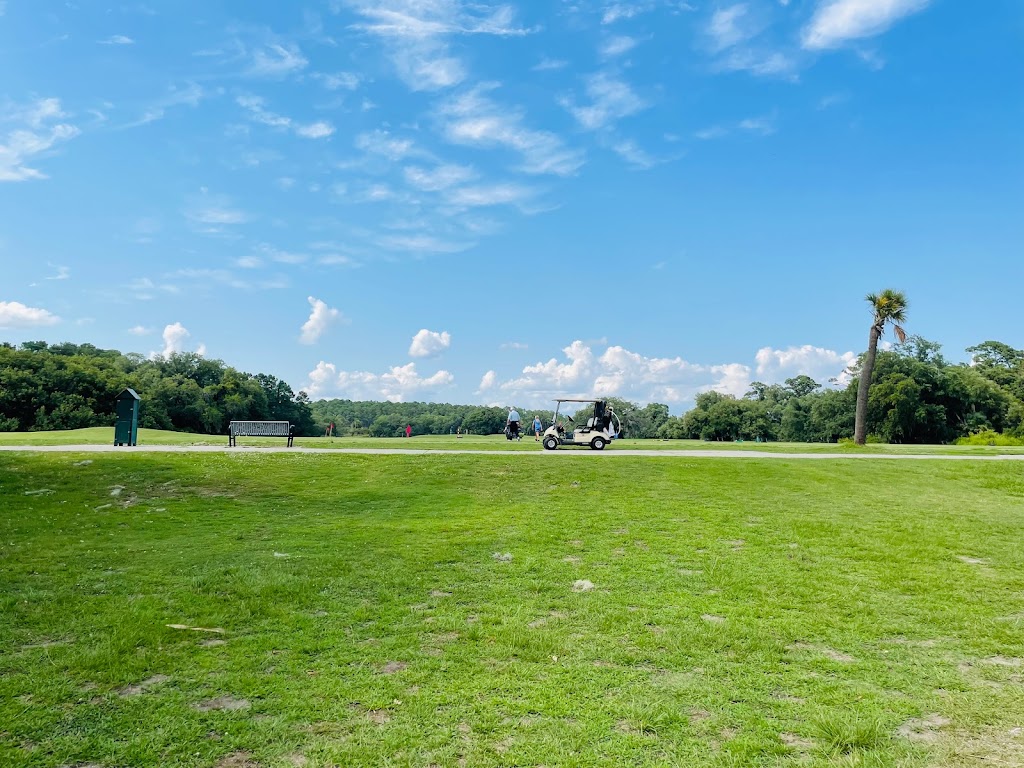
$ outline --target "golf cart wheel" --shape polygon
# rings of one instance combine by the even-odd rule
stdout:
[[[558,446],[559,442],[557,438],[553,436],[546,436],[543,441],[543,445],[544,449],[549,450],[555,450]]]
[[[592,439],[591,444],[591,448],[595,450],[603,450],[606,444],[605,438],[599,436]]]

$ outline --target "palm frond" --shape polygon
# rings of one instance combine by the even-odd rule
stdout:
[[[894,325],[893,330],[900,343],[905,343],[907,335],[904,329],[899,325]]]

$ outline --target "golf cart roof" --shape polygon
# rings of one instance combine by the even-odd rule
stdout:
[[[583,399],[563,398],[559,398],[554,401],[560,403],[566,402],[587,403],[591,403],[604,402],[604,399]]]

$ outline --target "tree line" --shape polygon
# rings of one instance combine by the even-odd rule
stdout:
[[[973,364],[952,364],[942,356],[941,345],[918,336],[906,337],[890,349],[875,352],[865,406],[865,441],[870,442],[929,444],[949,443],[981,434],[1024,438],[1024,351],[993,340],[968,348]],[[722,440],[825,442],[854,439],[858,392],[861,388],[862,360],[852,369],[850,382],[843,388],[826,388],[806,375],[787,379],[783,385],[754,382],[742,399],[716,392],[698,394],[694,408],[680,417],[669,419],[659,431],[659,437]]]
[[[39,341],[19,345],[0,344],[0,431],[60,430],[113,425],[115,418],[115,397],[126,388],[133,388],[140,396],[139,427],[224,435],[230,420],[287,420],[296,426],[297,435],[318,434],[306,392],[295,393],[286,382],[268,374],[249,374],[194,353],[178,353],[150,360],[138,354],[68,343],[52,345]]]
[[[332,422],[337,436],[400,436],[410,424],[414,435],[463,433],[496,435],[505,427],[506,408],[418,402],[399,403],[335,399],[314,401],[273,375],[246,373],[190,352],[154,359],[84,345],[28,342],[17,347],[0,343],[0,431],[50,430],[113,425],[116,394],[129,386],[140,394],[140,427],[225,435],[229,420],[286,420],[295,425],[297,435],[322,435]],[[1024,439],[1024,351],[993,340],[968,348],[972,364],[952,364],[943,357],[940,345],[919,336],[904,336],[902,342],[874,354],[865,408],[865,440],[892,443],[948,443],[970,438],[983,441]],[[865,356],[847,372],[844,386],[826,386],[806,376],[795,376],[778,385],[754,381],[742,398],[711,391],[697,395],[694,408],[680,416],[670,416],[668,405],[653,403],[643,406],[618,398],[608,398],[623,424],[624,437],[676,439],[830,442],[854,438],[858,395]],[[518,408],[527,428],[537,413],[548,425],[552,410]]]

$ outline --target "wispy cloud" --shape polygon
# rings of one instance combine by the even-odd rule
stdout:
[[[823,0],[819,5],[810,21],[803,30],[801,36],[803,48],[810,50],[830,49],[840,47],[850,41],[874,36],[884,32],[900,19],[921,11],[928,7],[930,0]]]
[[[23,106],[16,106],[9,111],[5,119],[0,119],[0,126],[5,122],[14,126],[5,133],[0,133],[0,181],[22,181],[48,178],[44,173],[26,164],[44,155],[54,147],[77,136],[80,132],[78,128],[61,120],[69,116],[62,111],[59,98],[44,98]]]
[[[355,146],[367,153],[384,157],[393,162],[415,154],[419,154],[412,140],[394,137],[389,131],[382,129],[375,130],[358,134],[355,140]]]
[[[138,336],[143,336],[150,335],[154,333],[155,329],[148,327],[140,325],[136,325],[136,326],[129,328],[127,332],[131,335]]]
[[[52,326],[60,322],[60,318],[43,308],[31,307],[16,301],[0,301],[0,329],[9,329],[28,328]]]
[[[760,31],[760,26],[753,21],[749,7],[746,3],[739,3],[734,5],[718,9],[713,13],[706,30],[713,51],[719,52],[752,38]]]
[[[247,72],[248,76],[276,79],[280,79],[301,71],[306,68],[309,62],[295,43],[271,43],[255,49],[251,55],[251,62]]]
[[[348,4],[365,20],[354,27],[382,39],[400,78],[413,90],[436,90],[453,86],[463,81],[467,74],[465,66],[461,60],[451,54],[448,38],[459,35],[519,36],[530,31],[514,25],[514,10],[508,5],[489,7],[453,0],[349,0]]]
[[[196,230],[204,234],[222,234],[230,227],[248,222],[250,218],[247,213],[234,205],[227,196],[212,194],[204,188],[200,193],[189,201],[184,211],[185,216],[193,225]]]
[[[167,94],[147,108],[140,118],[122,127],[133,128],[154,122],[165,117],[169,109],[179,106],[197,107],[209,94],[199,85],[195,83],[188,83],[181,87],[173,87],[169,89]]]
[[[125,45],[132,45],[136,42],[132,38],[122,35],[114,35],[105,39],[97,41],[99,44],[106,45],[116,45],[120,46]]]
[[[295,134],[301,137],[315,139],[328,137],[336,131],[331,123],[324,121],[319,121],[309,124],[299,124],[291,118],[271,111],[266,108],[264,99],[251,95],[243,95],[236,98],[236,103],[246,110],[252,120],[261,124],[276,128],[293,130]]]
[[[492,184],[451,189],[444,197],[449,204],[458,208],[464,208],[483,207],[501,205],[516,205],[524,202],[534,196],[534,191],[530,188],[515,184]]]
[[[476,177],[476,172],[470,167],[451,164],[437,166],[431,169],[426,169],[416,166],[409,166],[403,169],[406,181],[413,187],[422,191],[442,191],[469,181]]]
[[[625,140],[617,142],[613,145],[612,149],[629,164],[638,169],[648,169],[656,165],[659,161],[641,148],[632,140]]]
[[[563,69],[568,66],[568,62],[564,60],[553,59],[545,57],[530,69],[534,71],[551,71]]]
[[[313,78],[319,80],[329,90],[355,90],[359,87],[360,79],[357,74],[350,72],[339,72],[335,73],[313,73]]]
[[[634,93],[629,84],[619,77],[609,72],[599,72],[588,77],[585,89],[591,103],[584,105],[577,105],[569,99],[563,99],[562,104],[576,119],[585,130],[599,130],[606,127],[620,119],[640,111],[649,105]]]
[[[514,108],[500,106],[485,94],[496,86],[486,83],[448,102],[442,109],[443,131],[446,138],[453,143],[486,147],[504,147],[520,154],[523,160],[518,170],[531,174],[552,174],[562,176],[572,175],[584,163],[583,152],[566,147],[560,138],[552,133],[526,128],[522,113]]]
[[[339,309],[329,307],[325,302],[310,295],[307,300],[311,308],[310,316],[302,326],[300,336],[300,342],[307,345],[315,343],[326,331],[331,325],[344,319]]]
[[[402,253],[419,254],[456,253],[464,251],[476,244],[472,242],[445,239],[434,235],[420,233],[422,234],[392,234],[379,237],[376,242],[378,246],[387,250]]]
[[[773,113],[765,115],[746,118],[733,124],[721,124],[709,127],[696,132],[695,137],[702,140],[707,140],[721,138],[737,133],[744,133],[765,136],[771,135],[777,132],[777,114]]]
[[[635,38],[627,36],[614,36],[603,42],[599,49],[601,56],[605,58],[613,58],[626,53],[633,49],[639,43]]]
[[[57,274],[44,278],[47,280],[66,280],[70,278],[70,269],[65,266],[52,265],[49,265],[57,268]]]

